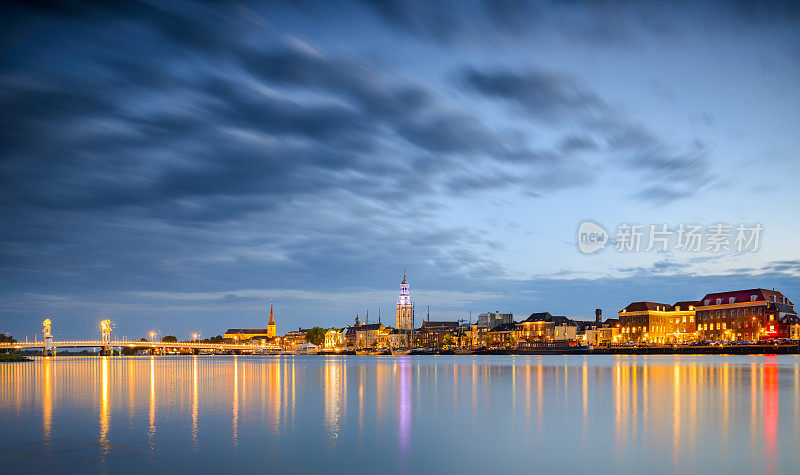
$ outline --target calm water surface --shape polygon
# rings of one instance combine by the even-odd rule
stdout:
[[[575,356],[233,357],[85,357],[38,358],[32,363],[0,364],[0,465],[3,473],[44,471],[132,473],[154,470],[164,471],[371,472],[375,473],[539,471],[666,472],[790,473],[800,471],[800,357],[786,356]]]

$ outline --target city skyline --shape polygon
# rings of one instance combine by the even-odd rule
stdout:
[[[52,316],[57,339],[92,334],[107,315],[119,334],[135,335],[155,329],[181,336],[200,330],[206,338],[230,328],[262,325],[265,301],[274,301],[278,331],[352,321],[357,309],[379,311],[387,322],[396,303],[399,274],[406,267],[417,307],[430,305],[433,319],[450,320],[495,310],[522,315],[545,310],[591,320],[597,307],[609,317],[633,301],[697,300],[706,292],[762,287],[779,289],[794,301],[800,296],[794,183],[799,176],[800,10],[788,4],[706,2],[652,3],[530,2],[400,3],[351,1],[303,7],[286,3],[187,4],[168,2],[121,2],[112,6],[68,1],[53,7],[14,2],[4,6],[0,82],[3,229],[0,233],[0,332],[31,336],[44,316]],[[764,228],[757,252],[616,251],[612,246],[590,255],[579,252],[576,233],[584,221],[595,222],[613,236],[620,225],[759,225]]]

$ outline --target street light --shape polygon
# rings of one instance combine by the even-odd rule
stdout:
[[[149,334],[151,341],[153,341],[155,337],[156,333],[157,332],[151,331]]]
[[[198,333],[194,332],[192,336],[193,340],[195,340],[195,342],[198,338]]]

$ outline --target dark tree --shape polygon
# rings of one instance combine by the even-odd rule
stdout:
[[[177,337],[171,335],[167,335],[163,337],[162,336],[161,342],[177,343],[178,341]]]
[[[13,343],[17,342],[10,334],[6,335],[2,333],[0,333],[0,343]]]
[[[197,340],[197,342],[202,343],[224,343],[224,338],[222,335],[219,335],[199,340]]]
[[[0,343],[14,343],[17,341],[10,334],[8,335],[1,333],[0,334]],[[19,353],[19,350],[5,349],[4,352],[7,353]]]
[[[306,340],[311,343],[318,346],[324,343],[325,334],[327,330],[323,328],[318,327],[314,327],[306,331]]]

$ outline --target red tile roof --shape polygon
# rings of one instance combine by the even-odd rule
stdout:
[[[656,311],[657,308],[662,310],[660,311],[670,311],[674,309],[672,305],[663,303],[644,301],[640,302],[633,302],[628,305],[625,309],[626,312],[647,311]]]
[[[699,305],[705,305],[705,300],[710,300],[709,305],[715,305],[718,298],[722,298],[722,304],[728,304],[731,297],[735,298],[734,303],[753,301],[751,296],[756,295],[756,301],[767,301],[772,302],[772,296],[774,295],[777,302],[783,302],[784,295],[778,291],[759,288],[755,289],[740,290],[712,293],[706,294],[699,303]],[[794,305],[787,298],[787,304]]]

